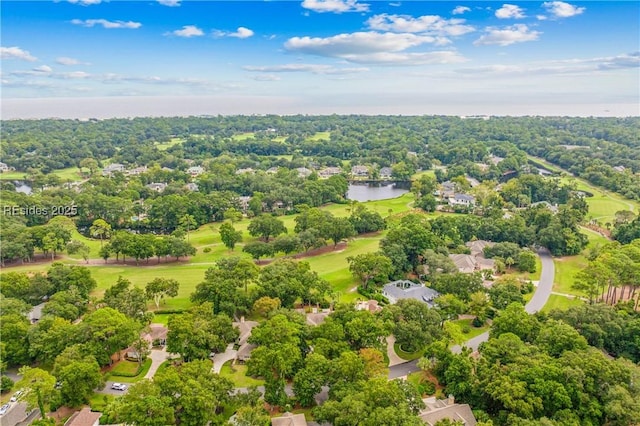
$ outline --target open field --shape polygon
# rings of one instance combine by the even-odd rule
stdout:
[[[316,132],[316,133],[308,138],[306,139],[309,140],[315,141],[322,140],[329,141],[330,139],[330,132]]]
[[[163,151],[175,145],[183,143],[186,140],[183,138],[173,137],[175,138],[171,138],[169,142],[160,143],[156,143],[155,145],[158,150]]]
[[[53,175],[58,176],[62,182],[67,182],[80,181],[84,179],[77,167],[70,167],[68,168],[56,170],[49,174]],[[23,171],[14,171],[10,172],[0,173],[0,180],[23,180],[27,177],[27,173]],[[89,171],[88,169],[84,169],[85,173]]]
[[[232,136],[232,140],[233,139],[237,141],[243,141],[255,137],[255,132],[246,132],[244,133],[236,134]]]
[[[565,174],[560,178],[562,183],[571,183],[575,184],[577,189],[591,193],[593,196],[586,199],[589,206],[589,217],[597,220],[604,224],[611,221],[615,216],[615,212],[621,210],[630,210],[636,212],[640,211],[640,205],[637,201],[626,199],[620,195],[595,186],[583,179],[571,176],[569,176],[568,172],[554,165],[543,159],[537,157],[529,156],[530,159],[541,164],[553,172]]]
[[[599,245],[606,244],[609,240],[597,233],[589,229],[581,228],[581,230],[589,239],[589,243],[581,254],[573,256],[565,256],[554,259],[555,267],[555,274],[553,291],[568,294],[580,296],[586,296],[583,292],[576,290],[571,287],[575,280],[576,273],[587,266],[588,261],[585,255],[588,250]]]
[[[191,231],[189,235],[190,242],[197,247],[197,254],[188,260],[165,262],[164,258],[160,263],[155,258],[140,262],[139,266],[121,263],[111,259],[106,263],[97,257],[101,241],[94,239],[89,239],[74,231],[72,238],[83,242],[90,247],[91,264],[87,265],[98,285],[93,295],[99,297],[122,276],[131,281],[133,285],[143,288],[150,281],[159,276],[176,279],[180,284],[178,295],[174,298],[167,299],[161,304],[160,309],[184,309],[190,306],[189,296],[203,279],[206,271],[220,258],[231,255],[243,256],[249,258],[248,254],[242,252],[242,244],[237,245],[234,252],[229,251],[221,242],[218,230],[220,223],[202,225],[198,230]],[[354,301],[360,296],[355,290],[357,281],[348,270],[346,257],[377,250],[384,233],[350,239],[344,248],[341,244],[339,250],[304,258],[320,276],[330,282],[334,290],[339,293],[341,301]],[[383,217],[408,211],[413,195],[409,193],[397,198],[363,203],[369,208],[380,213]],[[2,271],[9,271],[33,273],[46,271],[50,265],[49,261],[6,268]],[[349,216],[351,204],[332,204],[322,208],[337,216]],[[84,261],[79,255],[59,257],[55,260],[68,264],[86,266]],[[256,239],[248,235],[247,227],[251,220],[245,219],[234,224],[236,229],[243,231],[245,243]],[[295,226],[295,215],[280,217],[291,234]],[[155,321],[166,322],[167,318],[162,316]],[[212,250],[207,254],[202,250],[207,246]],[[148,305],[154,309],[154,304]]]
[[[579,299],[575,299],[559,295],[552,294],[545,305],[540,312],[548,312],[554,309],[565,310],[571,308],[571,307],[580,305],[586,303]]]
[[[236,364],[232,366],[231,363],[233,361],[227,361],[222,367],[220,374],[223,377],[225,377],[232,381],[235,387],[241,387],[243,388],[253,386],[259,386],[264,385],[264,380],[256,379],[252,377],[246,375],[247,370],[247,366],[243,364]]]

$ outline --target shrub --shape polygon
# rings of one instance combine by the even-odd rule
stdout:
[[[0,392],[6,392],[12,389],[14,384],[13,380],[7,376],[2,375],[0,381]]]
[[[203,249],[203,253],[210,253],[212,251],[211,247],[206,247]]]
[[[462,333],[466,334],[470,333],[471,329],[470,325],[466,323],[464,323],[463,325],[462,323],[461,329]]]

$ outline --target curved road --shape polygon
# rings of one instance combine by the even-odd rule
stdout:
[[[551,293],[554,279],[555,271],[553,260],[549,250],[542,248],[537,251],[542,263],[540,280],[532,299],[526,304],[525,309],[529,314],[533,314],[541,310],[548,300]],[[389,378],[391,379],[403,376],[419,370],[417,366],[417,360],[407,362],[389,367]],[[489,332],[486,332],[468,340],[461,345],[456,345],[450,348],[453,353],[460,353],[464,346],[476,351],[481,343],[487,341],[489,337]]]

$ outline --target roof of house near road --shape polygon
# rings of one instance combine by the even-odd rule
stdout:
[[[366,301],[358,301],[355,306],[356,310],[367,310],[372,313],[379,312],[377,311],[383,310],[382,309],[381,305],[380,307],[377,300],[368,300]]]
[[[244,345],[247,341],[250,336],[251,336],[251,332],[254,327],[258,325],[258,322],[254,321],[245,321],[243,316],[240,322],[233,322],[232,325],[238,328],[239,332],[239,336],[238,341],[239,345]]]
[[[80,411],[73,414],[64,424],[64,426],[95,426],[99,424],[98,422],[103,413],[99,412],[93,412],[88,408],[85,407]]]
[[[271,419],[271,426],[307,426],[307,422],[304,414],[294,414],[289,412],[285,412],[282,417],[275,417]]]
[[[460,272],[465,273],[470,273],[476,271],[476,261],[474,256],[465,254],[450,254],[449,257],[453,262]]]
[[[477,240],[473,241],[465,242],[465,246],[469,248],[472,256],[484,255],[484,251],[485,247],[491,247],[495,245],[495,243],[490,241],[482,240]]]
[[[426,406],[426,408],[420,412],[419,417],[423,421],[428,425],[433,426],[439,421],[445,419],[461,422],[465,426],[475,426],[477,422],[468,404],[461,404],[455,403],[453,396],[449,396],[449,398],[445,400],[438,400],[433,397],[422,399]]]
[[[420,284],[414,283],[408,280],[399,280],[397,281],[391,282],[383,286],[383,293],[389,300],[392,304],[401,299],[414,299],[429,304],[440,294],[435,290]]]
[[[557,213],[559,209],[558,208],[557,204],[552,204],[547,201],[540,201],[538,202],[532,203],[531,202],[530,207],[543,206],[545,207],[554,213]]]
[[[330,313],[327,309],[326,313],[325,311],[319,312],[311,312],[306,314],[306,323],[309,325],[316,326],[323,323],[325,319]]]
[[[149,332],[144,334],[143,337],[150,342],[157,340],[166,340],[168,331],[168,328],[162,324],[151,324],[149,327]]]
[[[251,357],[251,353],[257,346],[258,345],[248,343],[244,343],[246,344],[241,345],[236,354],[236,358],[241,361],[246,361],[250,359]]]

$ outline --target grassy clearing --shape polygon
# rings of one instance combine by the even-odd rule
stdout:
[[[314,141],[324,140],[329,141],[330,139],[330,132],[326,131],[328,132],[317,132],[313,135],[308,138],[307,139],[307,140]]]
[[[233,139],[237,141],[243,141],[255,137],[255,132],[247,132],[238,134],[232,136],[232,140]]]
[[[117,363],[113,369],[105,375],[105,379],[125,383],[134,383],[143,379],[151,367],[152,361],[149,357],[143,362],[139,372],[138,369],[138,363],[134,361],[123,360]]]
[[[113,402],[116,397],[114,395],[95,393],[89,398],[89,405],[92,411],[102,412],[105,411],[106,407]]]
[[[220,374],[220,376],[225,377],[232,381],[234,383],[234,387],[241,387],[260,386],[264,385],[264,380],[260,379],[256,379],[252,377],[246,375],[247,371],[247,366],[243,364],[239,364],[231,365],[232,361],[227,361],[222,367]]]
[[[565,310],[571,308],[569,307],[578,306],[586,302],[576,298],[571,298],[559,295],[552,294],[543,308],[541,312],[548,312],[554,309]]]
[[[221,242],[219,232],[219,223],[204,225],[190,233],[189,240],[197,249],[197,254],[187,261],[159,263],[156,258],[140,262],[139,266],[127,265],[110,260],[106,264],[101,260],[88,265],[98,285],[92,296],[101,297],[105,290],[114,284],[120,276],[131,281],[133,285],[142,288],[153,279],[160,276],[178,280],[180,287],[177,297],[165,299],[159,309],[185,309],[191,305],[189,298],[204,277],[205,271],[221,258],[231,255],[250,257],[242,251],[242,244],[237,245],[234,252],[229,251]],[[341,302],[355,301],[359,296],[355,289],[357,282],[348,270],[347,257],[378,250],[379,241],[383,238],[383,234],[352,239],[343,250],[327,253],[312,257],[304,258],[319,275],[330,282],[334,290],[339,292]],[[411,192],[397,198],[363,203],[369,208],[380,213],[384,217],[409,211],[413,196]],[[47,263],[29,264],[3,269],[9,271],[33,273],[46,271],[51,265]],[[97,259],[100,248],[100,240],[89,239],[74,231],[72,238],[83,242],[90,247],[90,258]],[[352,208],[351,204],[331,204],[322,208],[336,216],[343,217],[348,216]],[[234,225],[236,229],[243,231],[246,243],[256,239],[249,236],[247,230],[250,220],[246,218]],[[84,260],[78,255],[55,259],[66,264],[85,265]],[[295,215],[280,217],[291,234],[295,226]],[[155,321],[166,322],[168,317],[159,314]],[[210,249],[209,253],[204,252],[205,247]],[[151,302],[148,307],[156,309]]]
[[[425,170],[418,172],[413,175],[412,174],[411,180],[417,180],[421,177],[426,175],[427,176],[434,177],[435,179],[435,169],[431,169],[429,170]]]
[[[585,255],[590,249],[599,245],[605,244],[609,241],[599,234],[589,229],[583,228],[580,230],[589,238],[589,243],[580,255],[570,256],[566,256],[554,259],[555,269],[555,273],[553,291],[568,294],[580,296],[586,296],[583,292],[573,289],[572,286],[575,281],[575,276],[579,271],[583,269],[588,265],[588,261]]]
[[[481,327],[475,327],[472,323],[473,319],[464,319],[460,320],[449,321],[451,324],[458,329],[460,334],[464,338],[460,341],[455,340],[455,344],[460,344],[466,341],[483,333],[489,329],[488,323]],[[467,326],[469,331],[465,333]]]
[[[175,145],[183,143],[186,140],[183,138],[173,137],[175,138],[171,138],[168,142],[158,143],[155,144],[156,148],[161,151],[167,150],[169,148]]]

